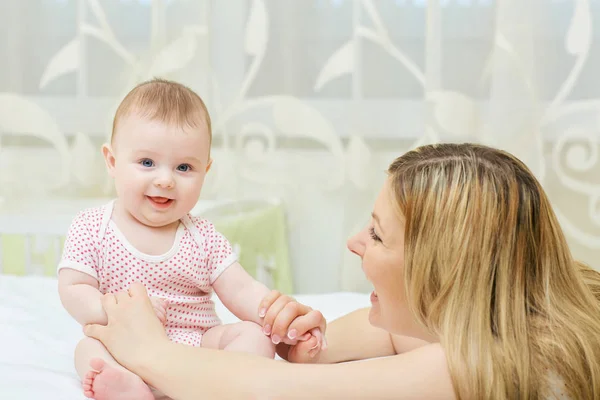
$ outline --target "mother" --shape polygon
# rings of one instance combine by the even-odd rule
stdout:
[[[573,260],[562,231],[541,186],[523,163],[505,152],[474,144],[444,144],[421,147],[396,159],[389,168],[389,176],[376,201],[369,226],[348,241],[349,249],[361,257],[364,273],[375,289],[370,310],[357,311],[331,323],[327,333],[329,349],[319,360],[320,364],[395,355],[366,362],[329,365],[302,365],[277,362],[242,354],[187,347],[169,342],[141,286],[133,286],[128,293],[105,298],[109,326],[88,326],[85,333],[102,341],[118,361],[173,398],[312,398],[543,399],[549,398],[600,399],[600,274]]]

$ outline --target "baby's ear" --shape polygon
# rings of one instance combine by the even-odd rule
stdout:
[[[210,158],[206,167],[205,172],[208,173],[212,165],[213,160],[211,159]]]
[[[102,147],[102,153],[109,173],[111,177],[114,177],[115,163],[116,161],[113,152],[112,147],[108,144],[104,144]]]

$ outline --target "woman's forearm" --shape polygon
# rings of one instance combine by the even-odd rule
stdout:
[[[277,386],[277,394],[282,396],[272,398],[291,399],[409,399],[447,400],[454,399],[454,393],[443,350],[438,344],[425,346],[407,353],[390,357],[329,365],[293,364],[294,370],[278,374],[277,379],[286,384],[287,389]]]
[[[134,371],[147,382],[171,397],[184,400],[192,400],[200,398],[221,399],[366,399],[453,399],[454,395],[443,352],[437,344],[425,346],[402,355],[366,361],[328,365],[292,364],[240,353],[197,348],[166,342],[152,352],[154,359],[147,358],[144,363],[132,367]]]
[[[370,309],[364,308],[353,312],[331,322],[328,326],[326,334],[329,349],[320,355],[319,362],[327,364],[386,356],[395,354],[390,334],[382,329],[374,327],[370,324],[368,316]]]
[[[269,374],[274,373],[278,369],[290,364],[243,353],[186,346],[168,341],[165,341],[154,347],[152,352],[140,354],[140,359],[126,366],[132,371],[138,375],[150,385],[155,387],[171,398],[185,400],[193,400],[201,398],[216,399],[254,399],[263,391],[264,387],[270,380]],[[269,396],[257,398],[272,398]]]

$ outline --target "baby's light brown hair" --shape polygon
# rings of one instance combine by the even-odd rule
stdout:
[[[111,138],[112,144],[118,124],[121,119],[133,114],[152,120],[156,120],[170,125],[172,124],[182,128],[201,128],[205,123],[209,136],[209,147],[212,141],[211,121],[209,113],[202,99],[191,89],[179,83],[163,79],[155,78],[138,85],[127,94],[119,106],[114,116]]]

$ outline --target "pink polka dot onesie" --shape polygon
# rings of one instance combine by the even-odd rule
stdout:
[[[58,269],[69,268],[89,274],[99,281],[99,291],[104,294],[127,290],[132,282],[140,282],[144,284],[150,296],[165,298],[170,302],[167,312],[166,332],[171,340],[180,343],[196,346],[200,346],[202,334],[210,328],[221,324],[211,297],[213,291],[212,285],[221,273],[237,260],[230,244],[215,228],[209,221],[189,215],[182,217],[173,246],[167,253],[160,255],[151,255],[143,254],[131,245],[111,219],[114,201],[104,206],[85,210],[78,214],[69,228],[62,256]]]

